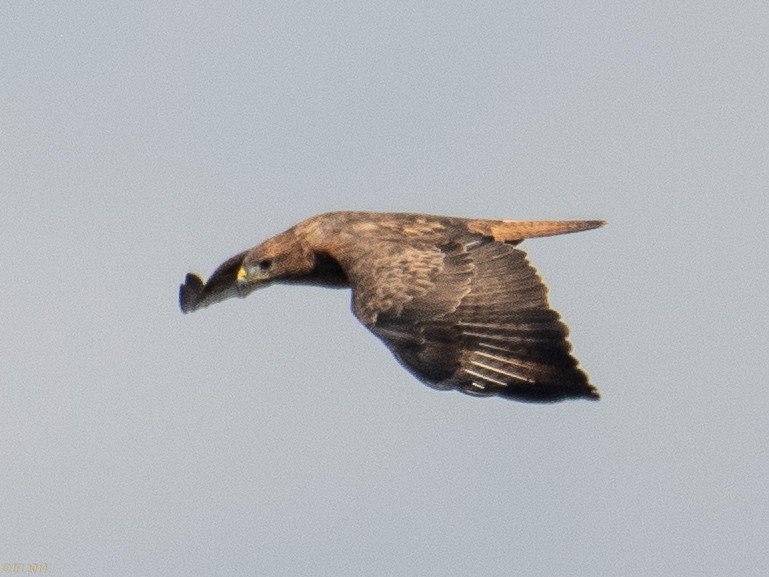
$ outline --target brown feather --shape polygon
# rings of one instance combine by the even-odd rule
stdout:
[[[499,241],[514,243],[518,243],[527,238],[551,236],[589,230],[603,226],[606,222],[600,220],[578,221],[526,221],[504,220],[500,221],[480,220],[469,220],[468,225],[469,230],[485,236],[490,236]]]

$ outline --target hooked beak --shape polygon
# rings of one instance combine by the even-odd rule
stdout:
[[[211,276],[207,282],[203,282],[202,278],[197,275],[190,273],[186,276],[185,281],[179,288],[179,304],[183,313],[187,313],[233,297],[243,298],[266,283],[258,280],[249,280],[245,267],[242,265],[244,253],[230,259],[220,266]]]

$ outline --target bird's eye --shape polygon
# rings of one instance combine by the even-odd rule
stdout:
[[[270,259],[263,259],[258,262],[258,266],[261,270],[265,270],[270,268],[272,264],[272,260]]]

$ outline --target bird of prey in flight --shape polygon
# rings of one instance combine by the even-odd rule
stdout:
[[[278,282],[351,289],[353,314],[391,350],[399,362],[422,382],[439,390],[457,390],[473,396],[497,396],[527,402],[552,402],[570,398],[598,399],[600,395],[571,353],[567,327],[549,304],[546,286],[517,245],[526,238],[563,234],[597,228],[605,223],[598,220],[537,221],[485,220],[403,213],[333,212],[314,216],[222,263],[206,282],[190,272],[179,290],[180,308],[185,314],[231,297],[245,297],[256,289]]]

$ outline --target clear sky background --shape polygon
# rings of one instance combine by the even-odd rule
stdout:
[[[769,392],[767,331],[769,323],[769,9],[766,2],[216,2],[58,3],[11,1],[0,7],[0,512],[0,563],[45,562],[50,575],[426,575],[531,576],[768,575],[769,569]],[[551,300],[569,325],[575,352],[604,400],[540,406],[433,391],[414,380],[350,313],[348,292],[278,286],[183,317],[177,306],[177,286],[189,269],[208,276],[224,259],[318,212],[342,209],[413,211],[488,218],[606,218],[610,225],[594,232],[528,241],[522,245],[551,288]]]

